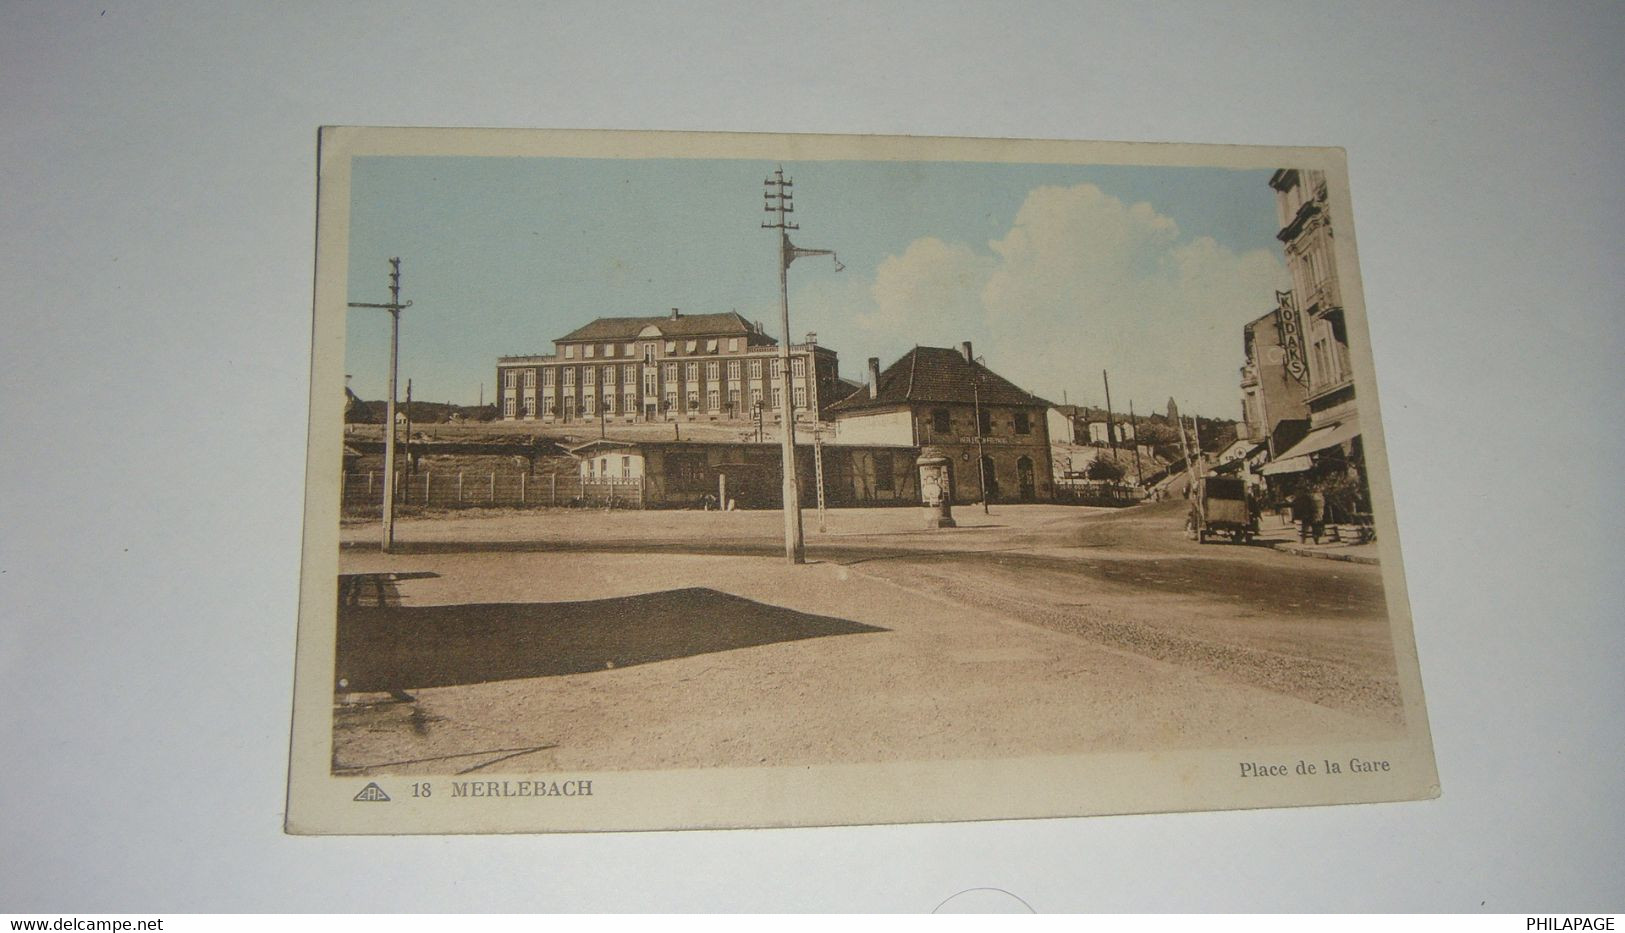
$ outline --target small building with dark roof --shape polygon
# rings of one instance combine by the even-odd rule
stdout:
[[[984,480],[989,502],[1048,501],[1055,498],[1046,411],[1052,404],[994,373],[974,357],[969,341],[956,348],[916,347],[882,372],[877,359],[869,359],[869,384],[830,406],[827,413],[835,422],[837,445],[888,445],[937,448],[951,460],[950,484],[954,501],[962,503],[982,501]]]
[[[780,410],[780,343],[735,312],[685,314],[673,308],[669,315],[598,318],[556,339],[552,354],[505,356],[497,361],[498,408],[501,419],[569,423],[656,421],[777,421]],[[789,348],[791,399],[797,420],[819,420],[828,405],[843,395],[836,352],[818,345],[813,333]]]

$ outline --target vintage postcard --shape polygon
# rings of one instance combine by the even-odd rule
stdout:
[[[321,133],[309,464],[287,826],[294,833],[430,833],[641,830],[1020,818],[1407,800],[1439,794],[1390,493],[1342,151],[1325,149],[789,135],[333,128]]]

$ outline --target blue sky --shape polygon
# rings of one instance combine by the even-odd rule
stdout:
[[[843,376],[860,378],[869,355],[887,365],[915,344],[947,346],[969,338],[991,368],[1047,398],[1100,403],[1102,368],[1110,370],[1115,407],[1150,410],[1173,396],[1205,413],[1235,416],[1242,325],[1268,310],[1285,279],[1269,172],[1192,168],[961,163],[816,161],[785,164],[795,192],[798,246],[836,249],[846,271],[821,258],[800,259],[791,270],[791,327],[839,351]],[[415,399],[464,403],[490,399],[497,356],[551,351],[551,340],[595,317],[736,310],[779,334],[775,235],[762,229],[762,182],[775,165],[752,160],[364,157],[353,163],[349,301],[385,301],[388,257],[402,257],[403,295],[415,304],[402,315],[401,378],[413,378]],[[389,316],[381,311],[351,310],[348,317],[346,371],[363,398],[382,398],[386,391]]]

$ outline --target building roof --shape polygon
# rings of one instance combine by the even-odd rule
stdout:
[[[578,459],[588,456],[596,456],[598,451],[629,449],[639,447],[638,443],[603,439],[596,439],[579,445],[566,448],[566,453]]]
[[[837,376],[837,392],[838,396],[837,400],[844,398],[865,387],[863,383],[845,377]]]
[[[640,336],[646,328],[654,327],[662,337],[674,338],[755,336],[758,340],[771,339],[756,333],[755,327],[735,312],[698,314],[661,315],[637,317],[604,317],[598,318],[558,339],[564,341],[632,340]]]
[[[959,349],[929,347],[916,347],[880,374],[877,395],[871,399],[867,386],[830,406],[830,412],[835,414],[878,407],[887,407],[916,403],[953,403],[1013,406],[1049,406],[1049,402],[1018,387],[981,364],[967,361]]]

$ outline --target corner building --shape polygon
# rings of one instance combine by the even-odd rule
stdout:
[[[554,354],[501,357],[496,367],[501,419],[552,422],[712,421],[753,420],[759,410],[765,421],[778,420],[780,408],[778,368],[781,364],[779,342],[736,313],[684,314],[677,309],[664,316],[599,318],[555,340]],[[808,334],[804,343],[790,346],[792,403],[798,420],[818,419],[840,393],[837,353],[816,344],[816,335]]]
[[[1292,282],[1291,303],[1279,309],[1274,320],[1279,326],[1288,315],[1299,332],[1293,337],[1280,327],[1284,352],[1290,357],[1295,341],[1303,353],[1302,400],[1307,409],[1308,432],[1285,450],[1272,449],[1273,459],[1259,471],[1267,476],[1299,475],[1295,481],[1324,483],[1341,476],[1356,480],[1362,490],[1356,512],[1369,512],[1364,450],[1349,349],[1349,334],[1337,273],[1325,173],[1311,170],[1281,169],[1272,176],[1269,183],[1276,192],[1281,227],[1276,237],[1281,241]],[[1277,401],[1275,410],[1259,414],[1259,423],[1267,427],[1279,417],[1297,414]],[[1255,327],[1249,334],[1256,349],[1260,330]],[[1264,386],[1264,371],[1254,374],[1260,388]],[[1249,388],[1244,367],[1243,393]],[[1265,406],[1274,400],[1263,396]]]
[[[975,360],[969,341],[956,348],[916,347],[881,373],[878,359],[870,358],[868,386],[829,407],[836,426],[836,445],[890,445],[913,448],[937,447],[950,461],[950,487],[953,501],[964,504],[982,500],[984,481],[989,502],[1049,501],[1055,499],[1047,413],[1050,403],[1016,386]]]
[[[1281,169],[1269,181],[1277,193],[1278,214],[1282,225],[1276,237],[1282,242],[1307,351],[1308,381],[1306,397],[1312,428],[1318,428],[1355,415],[1354,388],[1348,334],[1334,257],[1332,227],[1329,217],[1325,174],[1320,171]]]

